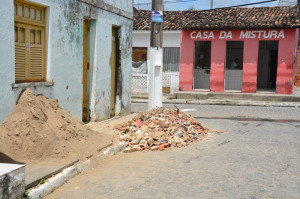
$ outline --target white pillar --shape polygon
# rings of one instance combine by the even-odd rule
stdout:
[[[162,107],[162,77],[163,57],[163,49],[159,47],[150,47],[150,58],[149,77],[149,91],[148,110],[150,110],[153,108],[158,107]]]

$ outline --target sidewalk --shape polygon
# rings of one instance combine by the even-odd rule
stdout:
[[[288,107],[300,107],[300,87],[295,87],[294,93],[290,95],[286,95],[271,93],[236,93],[232,92],[220,93],[206,92],[194,91],[188,92],[184,91],[178,92],[173,95],[163,95],[163,103],[168,104],[189,104],[212,105],[224,105],[247,106],[265,106]],[[148,95],[142,94],[144,95],[134,95],[133,93],[131,103],[148,103]]]
[[[64,169],[72,166],[76,164],[96,156],[102,151],[113,144],[113,136],[115,132],[117,132],[114,128],[115,125],[119,124],[132,119],[135,114],[131,114],[126,116],[117,116],[113,118],[99,122],[91,122],[87,123],[87,126],[100,134],[105,135],[104,139],[101,143],[97,142],[98,147],[97,151],[90,151],[86,153],[86,158],[79,157],[74,159],[57,160],[53,159],[49,160],[30,162],[26,164],[25,174],[26,176],[25,185],[27,189],[31,188],[35,186],[39,183],[41,179],[46,179],[60,172]]]

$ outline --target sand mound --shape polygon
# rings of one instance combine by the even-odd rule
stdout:
[[[35,96],[30,89],[26,89],[21,95],[17,105],[11,113],[0,127],[0,152],[5,154],[16,161],[38,160],[48,158],[70,158],[86,150],[89,140],[97,141],[94,137],[101,140],[101,136],[87,127],[79,120],[70,115],[69,113],[60,108],[57,102],[51,99],[48,99],[41,95]]]

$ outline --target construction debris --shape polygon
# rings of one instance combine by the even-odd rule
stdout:
[[[131,120],[124,123],[115,127],[120,131],[119,138],[120,141],[126,141],[126,147],[123,152],[133,152],[143,150],[151,151],[158,150],[163,150],[168,147],[183,147],[188,145],[197,141],[208,134],[210,130],[202,126],[200,122],[195,121],[193,117],[189,114],[182,112],[178,109],[170,108],[157,108],[149,111],[141,112],[135,117]]]

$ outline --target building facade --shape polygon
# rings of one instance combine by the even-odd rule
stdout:
[[[173,93],[179,90],[179,75],[180,55],[180,51],[181,29],[177,29],[176,25],[179,21],[176,17],[171,20],[173,14],[177,14],[179,11],[165,11],[164,14],[163,41],[163,93]],[[151,24],[151,11],[147,10],[138,10],[134,9],[133,44],[133,62],[142,61],[149,61],[150,55],[150,38],[151,30],[150,32]],[[132,78],[132,93],[147,93],[148,91],[147,84],[148,86],[148,74],[138,74],[133,71]]]
[[[173,93],[178,91],[179,87],[179,76],[180,54],[180,45],[181,31],[163,31],[163,93]],[[145,61],[145,65],[149,62],[150,52],[150,30],[133,30],[133,52],[132,56],[133,58],[133,62]],[[148,93],[148,74],[138,74],[133,71],[132,76],[132,93]]]
[[[217,92],[239,92],[252,93],[260,91],[266,92],[275,92],[279,94],[291,94],[295,84],[298,85],[299,79],[297,75],[297,55],[300,21],[298,6],[282,7],[227,8],[198,11],[168,11],[164,12],[163,37],[163,47],[176,46],[180,49],[179,85],[177,89],[183,91],[199,90]],[[134,24],[133,47],[143,48],[146,55],[150,42],[151,12],[144,10],[135,10],[134,15]],[[168,68],[168,60],[164,59],[164,68]]]
[[[47,97],[57,100],[61,107],[79,119],[96,121],[106,119],[116,115],[130,113],[130,87],[132,50],[132,1],[110,0],[68,0],[64,1],[56,0],[1,0],[0,5],[0,13],[2,17],[0,23],[0,124],[10,114],[17,102],[20,93],[26,88],[31,88],[35,94],[42,94]]]
[[[233,30],[216,30],[198,31],[188,30],[182,31],[181,59],[180,72],[180,90],[187,91],[200,89],[207,90],[214,92],[235,91],[247,93],[254,93],[258,91],[266,91],[275,92],[279,94],[288,94],[292,93],[295,80],[295,71],[297,67],[297,55],[299,30],[295,29],[267,29]]]
[[[182,25],[181,42],[180,75],[179,90],[184,91],[201,90],[215,92],[234,92],[253,93],[261,91],[266,92],[274,92],[280,94],[291,94],[294,88],[297,68],[297,54],[300,22],[298,8],[296,6],[292,7],[229,8],[189,12],[184,15],[185,22]]]

